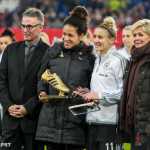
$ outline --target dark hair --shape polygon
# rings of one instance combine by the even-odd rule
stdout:
[[[14,37],[15,34],[9,29],[7,28],[2,32],[0,37],[9,36],[12,40],[12,42],[16,42],[15,38]]]
[[[75,7],[70,13],[70,16],[66,18],[63,24],[63,28],[66,24],[68,24],[78,29],[77,30],[78,35],[81,35],[83,32],[85,36],[86,33],[88,28],[88,26],[90,19],[88,16],[89,16],[88,12],[85,7],[79,6]]]

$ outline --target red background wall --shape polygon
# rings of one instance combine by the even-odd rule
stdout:
[[[47,28],[43,29],[43,32],[46,32],[48,34],[50,41],[51,45],[55,36],[56,37],[61,38],[62,34],[62,29],[49,28],[45,29]],[[20,41],[24,39],[23,38],[22,32],[20,28],[9,28],[15,33],[15,37],[16,41]],[[122,30],[119,30],[117,34],[117,39],[115,43],[114,43],[116,46],[118,50],[121,46],[122,42]],[[4,28],[0,28],[0,36],[2,32],[3,32]],[[94,29],[91,29],[92,33],[94,32]]]

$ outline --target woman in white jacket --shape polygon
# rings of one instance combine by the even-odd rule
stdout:
[[[122,41],[124,45],[125,46],[117,51],[121,54],[130,61],[131,54],[130,56],[131,49],[134,44],[133,41],[133,37],[131,29],[132,29],[132,25],[127,25],[129,26],[125,26],[123,29],[122,36]]]
[[[117,34],[117,30],[116,28],[114,19],[111,17],[104,18],[104,22],[97,27],[94,32],[94,43],[97,56],[95,63],[94,69],[92,75],[90,88],[92,90],[88,93],[83,95],[83,98],[88,101],[96,101],[100,107],[100,111],[91,112],[87,114],[86,120],[88,124],[87,139],[87,150],[115,150],[114,140],[116,132],[116,126],[118,122],[118,104],[120,103],[123,87],[123,81],[125,70],[126,65],[128,60],[119,53],[117,52],[116,48],[113,44],[116,39]]]

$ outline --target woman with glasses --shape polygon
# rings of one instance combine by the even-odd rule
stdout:
[[[41,95],[57,95],[60,93],[55,89],[55,85],[60,85],[60,80],[57,80],[54,75],[58,75],[64,84],[68,87],[70,92],[65,94],[67,96],[71,96],[72,91],[76,89],[79,86],[85,87],[89,87],[90,81],[94,63],[94,56],[91,54],[93,47],[87,45],[81,40],[86,33],[88,28],[89,19],[87,10],[84,7],[78,6],[73,9],[70,13],[70,17],[66,18],[63,24],[62,43],[54,43],[54,45],[48,49],[43,58],[42,64],[38,76],[38,93]],[[49,150],[82,150],[85,146],[85,126],[83,123],[85,118],[83,116],[82,120],[75,116],[69,111],[68,107],[74,105],[81,103],[82,101],[75,98],[61,99],[56,98],[54,99],[50,99],[39,97],[40,101],[44,102],[40,113],[36,135],[36,139],[42,142],[42,143],[46,143]],[[48,80],[51,84],[47,84],[41,81],[41,75],[48,69],[53,76],[54,77]],[[63,85],[63,89],[65,88]]]

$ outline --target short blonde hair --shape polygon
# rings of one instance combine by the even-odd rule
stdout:
[[[44,42],[49,45],[50,45],[49,41],[49,37],[45,32],[41,32],[40,35],[40,36],[43,41]]]
[[[146,33],[150,36],[150,20],[146,19],[142,19],[144,20],[140,20],[133,24],[132,30],[132,34],[136,28],[141,27],[142,31]]]
[[[122,29],[128,30],[132,30],[133,25],[132,27],[132,25],[128,25],[126,26]]]
[[[101,27],[106,29],[110,34],[111,36],[109,37],[114,37],[116,40],[117,34],[117,29],[114,18],[113,19],[110,15],[109,17],[106,17],[103,22],[104,23],[102,23],[97,27],[101,28]]]

